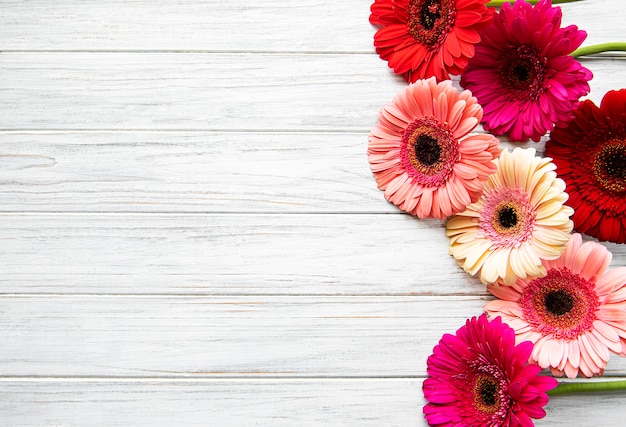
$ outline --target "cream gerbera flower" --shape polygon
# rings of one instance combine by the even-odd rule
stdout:
[[[483,194],[477,202],[470,205],[465,211],[450,218],[446,225],[446,233],[450,239],[450,251],[465,271],[472,275],[479,273],[482,283],[502,282],[511,286],[517,278],[542,277],[547,273],[541,261],[557,259],[566,246],[573,224],[569,218],[574,210],[564,204],[569,196],[564,192],[565,182],[556,177],[555,167],[550,158],[535,157],[535,149],[515,148],[513,152],[503,151],[497,162],[498,171],[490,176],[485,184]]]

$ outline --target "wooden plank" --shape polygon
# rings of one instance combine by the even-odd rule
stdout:
[[[5,132],[0,135],[0,195],[2,211],[65,211],[118,212],[122,211],[183,212],[399,212],[395,207],[384,200],[383,193],[378,190],[367,161],[367,133],[351,133],[138,132]]]
[[[465,319],[481,313],[485,297],[390,297],[386,296],[364,297],[267,297],[261,296],[223,297],[85,296],[0,296],[0,329],[3,333],[0,354],[1,376],[158,377],[260,377],[370,377],[425,376],[426,358],[444,333],[452,333],[465,323]],[[626,358],[612,357],[605,375],[626,375]]]
[[[252,426],[291,427],[295,425],[336,426],[427,426],[422,416],[422,408],[425,403],[421,389],[422,379],[347,379],[209,380],[141,380],[76,380],[52,379],[0,380],[0,417],[8,426],[56,425],[79,425],[85,427],[107,425],[144,427],[181,425],[188,426]],[[546,407],[547,417],[535,422],[536,426],[571,426],[574,418],[577,425],[599,425],[617,427],[623,425],[623,395],[603,393],[555,397]]]
[[[216,53],[150,53],[120,52],[78,53],[18,52],[1,54],[0,85],[3,101],[0,111],[0,129],[72,129],[183,130],[196,129],[248,131],[287,130],[329,130],[333,129],[367,131],[376,123],[378,109],[407,84],[400,79],[390,77],[390,72],[374,54],[349,55]]]
[[[378,190],[367,161],[367,133],[243,132],[97,132],[1,132],[0,159],[0,211],[119,212],[304,212],[400,213],[397,208],[384,200],[383,193]],[[516,146],[536,147],[541,153],[544,144],[527,143]],[[513,147],[502,138],[502,147]]]
[[[282,0],[261,0],[253,2],[242,0],[189,0],[173,2],[164,0],[98,1],[57,1],[52,8],[46,1],[3,2],[0,17],[0,50],[62,50],[75,49],[118,50],[151,50],[278,51],[373,52],[372,40],[375,29],[368,22],[370,3],[356,0],[338,2],[331,0],[290,2]]]
[[[140,294],[259,295],[484,295],[485,289],[476,278],[469,277],[448,254],[448,241],[441,221],[416,219],[407,215],[364,214],[360,215],[319,214],[297,215],[241,214],[182,215],[170,214],[87,214],[2,214],[0,220],[0,293]],[[626,245],[606,244],[614,254],[612,266],[626,266]]]
[[[426,357],[444,332],[454,331],[463,324],[466,317],[479,314],[485,301],[476,297],[402,297],[224,297],[163,297],[65,296],[0,297],[0,329],[3,333],[0,355],[1,376],[126,376],[135,377],[312,376],[362,377],[373,376],[409,376],[424,375]]]
[[[0,293],[69,293],[250,295],[287,294],[306,295],[447,294],[483,294],[485,290],[478,280],[467,276],[448,254],[448,241],[441,221],[421,221],[407,215],[269,215],[261,214],[235,215],[225,214],[180,216],[175,214],[143,215],[120,214],[68,215],[44,214],[5,214],[0,217]]]
[[[368,54],[340,55],[334,54],[158,53],[108,52],[93,53],[79,52],[7,52],[1,53],[0,84],[3,100],[0,110],[0,130],[220,130],[239,131],[306,130],[368,132],[376,123],[378,110],[406,85],[402,79],[392,75],[376,55]],[[592,82],[592,98],[598,101],[607,90],[616,88],[614,82],[626,80],[626,68],[620,60],[612,59],[586,60],[596,77]]]
[[[287,2],[283,0],[260,0],[253,2],[242,0],[189,0],[173,2],[162,0],[97,1],[56,0],[53,7],[44,0],[5,1],[0,14],[0,50],[164,50],[263,51],[373,52],[372,39],[376,29],[368,23],[370,1],[352,0],[336,1],[330,0]],[[622,2],[603,3],[601,8],[595,1],[583,1],[563,5],[563,25],[576,24],[588,32],[588,44],[622,40],[622,18],[626,13],[626,5]]]

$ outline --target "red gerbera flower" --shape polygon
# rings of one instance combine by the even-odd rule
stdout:
[[[476,54],[469,60],[466,70],[461,77],[461,86],[472,91],[484,109],[484,128],[497,135],[508,134],[512,140],[520,141],[530,138],[536,142],[548,131],[552,130],[555,123],[566,122],[572,119],[571,111],[578,106],[579,98],[589,92],[588,82],[593,74],[570,55],[586,39],[586,33],[573,25],[561,29],[561,8],[551,6],[550,0],[542,0],[533,7],[529,3],[517,0],[513,6],[506,2],[487,29],[481,32],[481,41],[476,47]]]
[[[443,426],[493,427],[504,426],[533,426],[531,418],[541,418],[545,416],[544,406],[548,401],[547,391],[558,386],[555,378],[538,375],[542,369],[537,364],[526,364],[533,349],[532,343],[528,341],[515,345],[515,334],[512,328],[502,322],[499,317],[491,321],[484,315],[470,319],[453,335],[444,335],[427,361],[429,378],[424,381],[423,390],[425,397],[429,402],[424,408],[425,417],[430,425]]]
[[[468,61],[474,54],[474,45],[480,41],[479,31],[488,25],[494,11],[484,5],[490,0],[375,0],[371,7],[370,23],[381,27],[374,36],[374,43],[377,52],[397,74],[403,74],[407,81],[414,82],[419,79],[435,76],[439,81],[448,79],[450,74],[458,75],[463,71]]]
[[[568,204],[575,209],[573,217],[574,229],[604,241],[626,243],[626,88],[618,91],[610,91],[604,97],[599,108],[590,100],[583,101],[574,113],[575,117],[565,128],[557,128],[551,134],[545,148],[546,154],[553,158],[557,168],[557,174],[567,183],[567,190],[570,196]]]

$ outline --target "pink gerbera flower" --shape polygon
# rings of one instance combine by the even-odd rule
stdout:
[[[516,1],[513,6],[506,2],[487,28],[481,34],[482,41],[477,45],[474,57],[469,60],[466,70],[461,77],[461,86],[472,91],[484,109],[484,128],[498,135],[508,133],[512,140],[524,140],[530,138],[536,142],[556,124],[568,122],[572,117],[572,111],[579,105],[579,98],[589,92],[588,82],[593,74],[570,55],[586,39],[586,33],[573,25],[561,29],[561,8],[552,6],[550,0],[542,0],[533,8],[528,2]]]
[[[383,190],[386,199],[408,212],[421,218],[432,217],[441,219],[460,211],[480,197],[484,181],[497,169],[493,161],[500,154],[498,139],[489,134],[466,135],[475,128],[482,116],[482,109],[469,91],[458,92],[449,81],[437,83],[434,77],[411,84],[380,111],[378,124],[369,135],[368,158],[379,189]]]
[[[553,377],[538,376],[541,369],[537,364],[526,364],[534,346],[528,341],[515,345],[515,335],[512,329],[497,318],[490,322],[483,316],[471,319],[453,335],[445,334],[427,361],[428,378],[423,382],[424,397],[430,402],[423,407],[425,417],[430,425],[441,426],[495,427],[500,426],[532,426],[531,417],[537,419],[545,416],[544,406],[548,401],[547,391],[557,386],[557,381]]]
[[[535,346],[529,360],[545,368],[549,367],[555,375],[573,378],[580,374],[586,377],[601,375],[609,359],[609,351],[626,357],[626,266],[606,271],[611,261],[611,253],[601,244],[594,242],[582,243],[581,234],[573,234],[563,254],[556,260],[543,262],[547,272],[546,277],[520,279],[511,287],[488,286],[489,291],[499,299],[486,304],[485,309],[489,316],[499,316],[514,329],[518,341],[530,340]]]

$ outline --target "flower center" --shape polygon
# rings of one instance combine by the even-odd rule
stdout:
[[[513,49],[508,49],[497,65],[497,72],[500,77],[502,86],[509,91],[505,95],[507,99],[516,100],[537,100],[543,91],[543,84],[546,73],[547,63],[547,59],[540,57],[536,49],[533,46],[523,45]]]
[[[434,49],[441,44],[450,30],[454,23],[456,11],[454,4],[455,2],[451,0],[410,0],[408,10],[408,31],[411,36],[429,49]]]
[[[534,279],[524,289],[520,302],[525,319],[534,330],[545,336],[552,336],[557,339],[574,339],[586,331],[591,330],[596,319],[596,310],[599,305],[599,299],[594,290],[596,284],[573,273],[566,267],[550,269],[545,277]]]
[[[494,408],[500,399],[499,398],[498,388],[495,381],[489,377],[481,377],[477,382],[475,391],[477,396],[480,400],[481,406],[489,408]]]
[[[485,194],[485,206],[479,221],[481,231],[491,242],[496,248],[509,247],[515,247],[526,241],[532,234],[536,214],[529,201],[528,196],[521,188],[497,188]]]
[[[403,135],[400,155],[403,167],[416,183],[429,187],[439,186],[445,183],[453,170],[453,166],[457,163],[460,157],[457,140],[453,137],[450,129],[439,122],[432,116],[428,116],[416,120],[407,127]]]
[[[516,211],[515,206],[507,203],[497,212],[497,221],[500,226],[505,229],[509,229],[513,227],[518,224],[518,219]]]
[[[440,158],[441,154],[441,148],[438,143],[437,140],[428,135],[423,134],[418,136],[414,146],[415,153],[418,161],[422,164],[427,166],[431,166],[438,162]]]
[[[513,403],[507,392],[508,382],[506,375],[501,368],[493,364],[486,359],[484,355],[479,355],[476,359],[468,362],[468,367],[470,371],[467,377],[467,387],[463,391],[464,394],[471,390],[473,404],[471,409],[474,409],[475,425],[503,425],[502,423],[506,418]]]
[[[544,297],[544,305],[548,312],[556,316],[561,316],[571,311],[574,305],[574,299],[568,293],[563,290],[559,289],[548,293]]]
[[[600,149],[594,158],[593,169],[594,178],[607,191],[616,193],[620,193],[626,191],[626,141],[611,141]]]
[[[430,0],[423,2],[420,13],[420,22],[425,29],[431,30],[435,23],[435,21],[441,17],[441,5],[440,1],[434,0]]]

